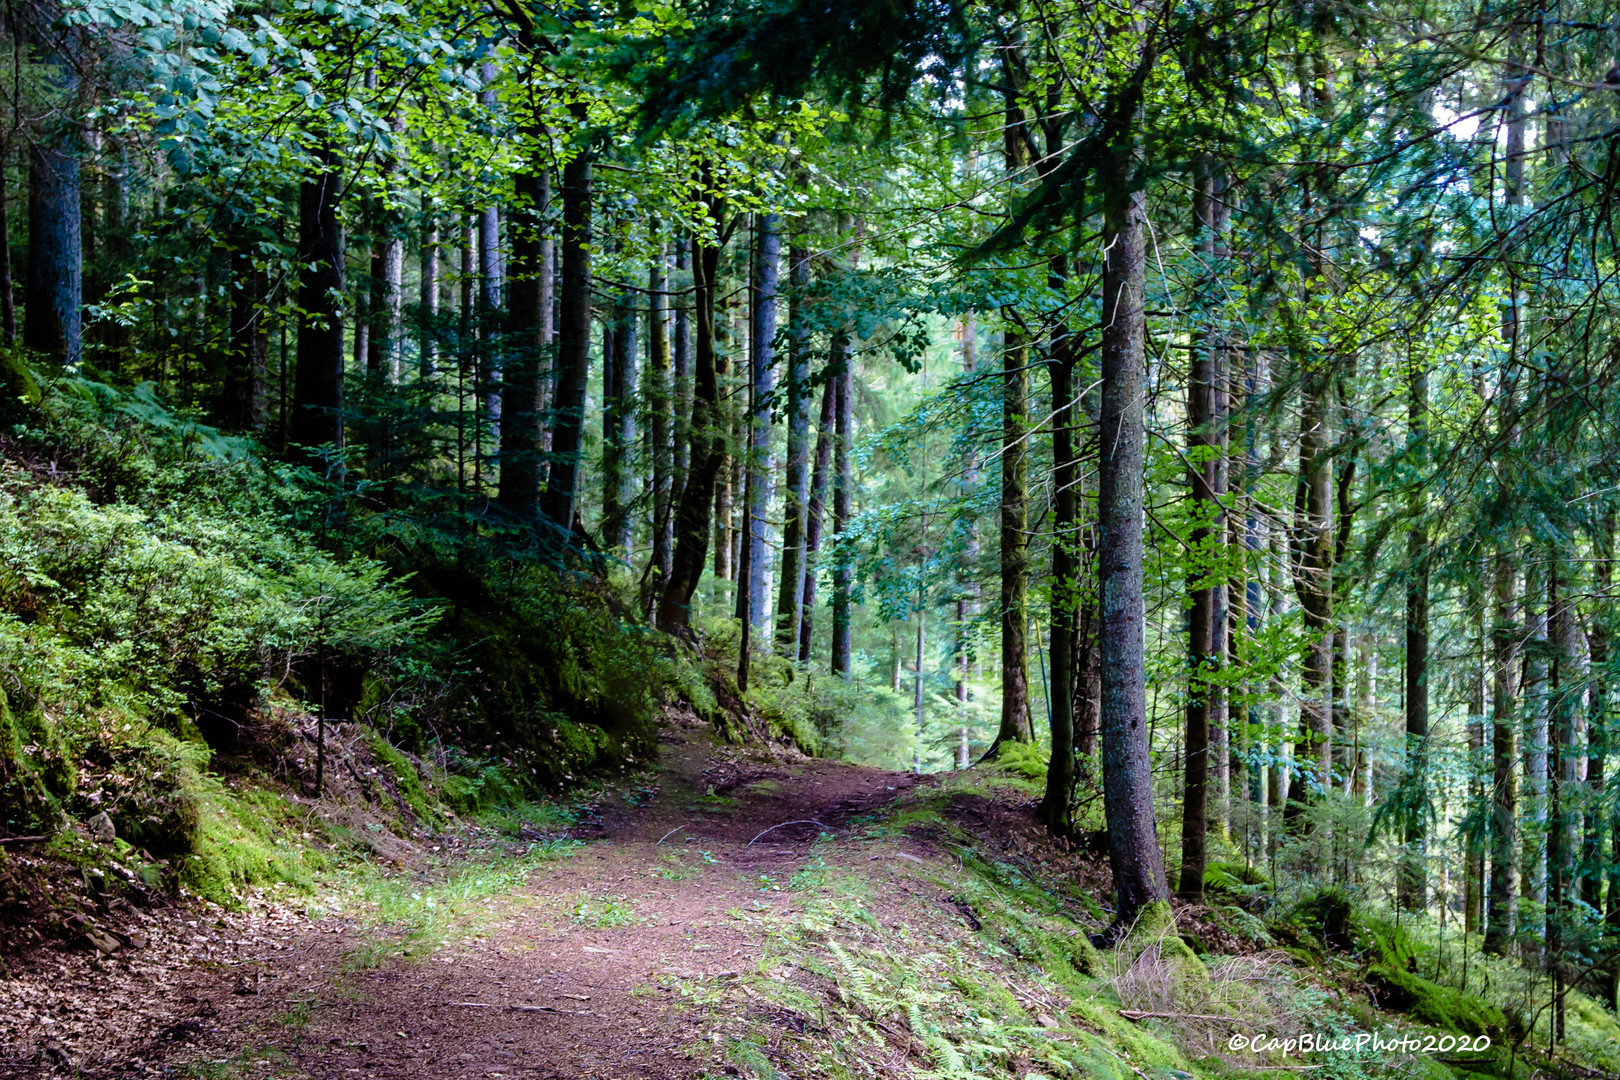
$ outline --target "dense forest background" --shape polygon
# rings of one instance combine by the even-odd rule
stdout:
[[[687,701],[734,738],[751,730],[871,764],[938,772],[992,757],[1045,777],[1041,821],[1110,855],[1117,925],[1169,894],[1200,902],[1213,862],[1263,868],[1294,899],[1326,888],[1424,920],[1459,953],[1518,957],[1546,994],[1545,1041],[1559,1040],[1570,986],[1614,1004],[1620,981],[1620,809],[1612,781],[1615,526],[1620,490],[1615,209],[1620,206],[1620,23],[1592,3],[932,4],[823,3],[562,5],[310,0],[263,4],[12,1],[0,61],[0,292],[9,424],[0,441],[0,655],[5,829],[21,836],[58,815],[114,807],[155,856],[194,850],[221,815],[147,778],[206,768],[190,746],[239,753],[250,717],[273,710],[370,725],[450,771],[468,804],[635,763],[663,703]],[[322,786],[324,741],[304,782]]]

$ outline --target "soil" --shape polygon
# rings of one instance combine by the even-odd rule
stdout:
[[[356,950],[378,931],[274,898],[258,898],[241,913],[153,921],[148,947],[112,955],[60,954],[30,976],[0,984],[0,1076],[86,1076],[192,1075],[335,1078],[378,1077],[682,1078],[725,1071],[719,1028],[737,1022],[725,995],[705,991],[751,968],[763,947],[761,921],[726,918],[728,912],[788,913],[795,899],[776,888],[805,864],[823,832],[839,835],[903,795],[919,778],[844,764],[716,747],[705,726],[676,718],[666,726],[656,787],[609,795],[570,832],[586,845],[541,870],[526,885],[479,906],[479,914],[426,956],[367,965]]]

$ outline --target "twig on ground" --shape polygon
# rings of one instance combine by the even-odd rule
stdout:
[[[468,1002],[449,1002],[450,1007],[465,1007],[498,1009],[510,1011],[552,1013],[565,1015],[594,1016],[591,1012],[560,1009],[548,1006]]]
[[[750,846],[764,835],[781,828],[798,824],[812,824],[829,831],[834,832],[839,831],[816,820],[795,820],[778,824],[767,829],[756,835],[746,846]]]
[[[668,837],[681,830],[687,827],[687,823],[683,823],[665,834],[655,843],[655,847],[661,845]]]

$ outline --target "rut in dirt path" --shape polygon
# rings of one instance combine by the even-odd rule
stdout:
[[[588,844],[491,909],[474,931],[419,962],[392,962],[374,970],[344,971],[345,935],[313,935],[263,959],[259,996],[214,995],[218,1029],[205,1043],[210,1060],[237,1060],[252,1074],[327,1077],[689,1077],[716,1066],[720,1041],[704,1003],[708,988],[750,968],[762,947],[758,922],[789,914],[794,900],[783,888],[810,857],[817,838],[888,805],[916,782],[915,777],[823,761],[764,760],[713,746],[706,728],[671,725],[664,734],[657,788],[608,800],[573,831]],[[727,912],[764,916],[745,924]]]

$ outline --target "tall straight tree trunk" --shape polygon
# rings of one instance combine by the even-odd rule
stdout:
[[[23,344],[68,366],[77,365],[82,355],[81,179],[78,131],[69,120],[57,119],[29,144],[28,245]],[[49,52],[42,58],[52,81],[59,89],[72,94],[76,81],[67,62]]]
[[[957,669],[956,700],[959,717],[957,768],[966,769],[971,765],[969,711],[972,700],[971,684],[974,671],[969,626],[979,615],[980,585],[975,576],[980,556],[980,545],[977,521],[969,514],[964,524],[965,534],[961,568],[957,579],[958,598],[956,604],[956,665]],[[960,323],[962,372],[964,377],[972,376],[977,369],[977,329],[975,317],[969,313]],[[962,462],[962,487],[970,492],[979,481],[980,465],[973,431],[969,431],[965,440],[966,448]]]
[[[853,437],[854,353],[846,329],[844,346],[834,354],[839,356],[839,369],[835,374],[837,393],[834,427],[833,530],[835,537],[842,537],[848,526],[852,510],[853,479],[851,443]],[[836,551],[833,572],[833,598],[831,654],[830,671],[847,679],[851,676],[852,643],[851,630],[851,594],[853,579],[853,561],[850,553],[841,548]]]
[[[1554,753],[1549,786],[1549,827],[1547,841],[1547,910],[1546,959],[1553,976],[1553,1038],[1562,1043],[1566,1037],[1565,974],[1565,941],[1576,892],[1575,876],[1579,825],[1579,767],[1576,696],[1567,686],[1580,680],[1575,647],[1575,622],[1568,598],[1573,592],[1568,575],[1569,565],[1550,544],[1547,550],[1548,565],[1549,707]]]
[[[805,562],[798,658],[802,664],[810,661],[821,542],[823,535],[825,501],[831,467],[838,399],[838,380],[830,371],[824,381],[821,403],[818,419],[812,478],[806,507]]]
[[[532,520],[538,515],[541,478],[542,374],[544,344],[550,333],[541,309],[549,268],[541,237],[550,194],[549,174],[544,169],[528,168],[514,176],[515,197],[511,223],[511,269],[505,333],[506,361],[502,385],[499,501],[521,520]]]
[[[603,391],[605,436],[603,456],[604,517],[603,540],[610,547],[628,552],[632,549],[634,536],[631,508],[635,497],[636,469],[636,406],[638,381],[637,360],[637,314],[633,293],[619,294],[610,310],[611,338],[604,337],[604,356],[608,363]]]
[[[499,314],[503,306],[504,283],[500,244],[500,209],[492,204],[481,209],[476,216],[480,265],[478,366],[476,371],[477,393],[482,419],[487,426],[489,444],[494,448],[500,446],[501,406],[501,353],[496,340],[500,329]],[[493,84],[500,71],[493,62],[486,61],[481,65],[480,74],[483,87],[480,93],[481,103],[492,115],[497,106],[497,95]]]
[[[1000,519],[1000,617],[1002,697],[999,730],[987,756],[994,754],[1003,742],[1032,742],[1034,735],[1031,719],[1027,670],[1028,482],[1028,344],[1008,312],[1003,333],[1001,484]],[[1022,96],[1027,78],[1021,34],[1005,43],[1001,51],[1003,106],[1003,154],[1005,174],[1016,190],[1029,163],[1028,118]]]
[[[749,607],[747,623],[755,631],[763,631],[769,623],[770,607],[767,591],[767,557],[769,549],[769,511],[773,496],[775,469],[770,455],[771,425],[771,402],[775,392],[773,343],[776,336],[780,251],[780,220],[776,214],[756,215],[756,235],[753,253],[750,341],[750,415],[748,435],[745,540],[748,548],[746,581],[739,583],[739,588],[746,589]]]
[[[341,449],[344,444],[344,340],[341,304],[345,286],[344,238],[337,214],[342,183],[336,155],[326,147],[314,152],[316,171],[300,183],[299,244],[297,262],[301,269],[299,296],[300,315],[292,415],[289,421],[289,441],[309,448],[329,444]]]
[[[671,575],[660,601],[657,625],[666,630],[689,627],[691,602],[702,573],[708,543],[717,474],[725,453],[725,433],[719,413],[718,377],[715,344],[715,302],[720,248],[694,239],[693,275],[696,333],[691,423],[690,462],[676,520],[676,542]],[[723,226],[724,202],[717,197],[710,197],[706,210],[717,231]],[[713,189],[712,177],[706,167],[703,187]]]
[[[1104,939],[1117,942],[1144,906],[1169,896],[1156,829],[1146,705],[1144,569],[1145,423],[1145,193],[1131,135],[1109,147],[1100,178],[1107,196],[1104,215],[1099,480],[1099,568],[1102,685],[1101,706],[1104,806],[1116,900],[1114,921]]]
[[[1532,547],[1525,561],[1524,603],[1526,648],[1524,664],[1522,754],[1525,777],[1523,826],[1520,838],[1520,878],[1524,899],[1530,902],[1525,913],[1529,925],[1520,926],[1534,941],[1526,940],[1526,949],[1538,953],[1545,926],[1542,913],[1547,900],[1547,865],[1548,787],[1549,777],[1548,612],[1546,605],[1548,568],[1543,552]]]
[[[1517,787],[1518,765],[1516,748],[1517,654],[1518,629],[1515,623],[1515,591],[1517,571],[1510,555],[1498,553],[1493,570],[1493,598],[1492,657],[1493,668],[1492,727],[1493,789],[1491,872],[1484,951],[1503,956],[1514,935],[1517,894]]]
[[[1073,673],[1077,629],[1076,590],[1078,534],[1077,462],[1073,448],[1073,359],[1070,335],[1064,326],[1054,332],[1048,364],[1052,396],[1053,484],[1053,534],[1051,564],[1051,609],[1050,756],[1045,790],[1036,814],[1053,836],[1068,837],[1075,831],[1070,810],[1075,779]],[[1049,284],[1060,297],[1067,274],[1061,256],[1050,261]]]
[[[231,297],[225,411],[229,424],[237,429],[262,432],[267,424],[268,325],[263,313],[268,290],[268,276],[264,268],[255,266],[254,252],[248,247],[240,247],[231,254]]]
[[[1592,611],[1587,635],[1591,680],[1588,703],[1587,779],[1588,795],[1583,827],[1583,842],[1580,864],[1580,899],[1595,912],[1602,912],[1603,859],[1610,822],[1604,804],[1606,761],[1610,747],[1610,716],[1607,671],[1611,641],[1608,611],[1604,606]],[[1615,517],[1611,509],[1601,513],[1594,538],[1593,593],[1604,598],[1610,595],[1614,549]]]
[[[1421,486],[1410,495],[1407,510],[1412,522],[1407,545],[1405,616],[1405,763],[1410,783],[1426,787],[1429,716],[1428,660],[1429,656],[1429,593],[1428,540]],[[1398,900],[1407,911],[1421,911],[1427,908],[1426,835],[1424,818],[1414,813],[1405,825],[1403,856],[1398,874]],[[1419,360],[1412,359],[1408,377],[1408,451],[1418,468],[1426,457],[1427,375]]]
[[[418,302],[423,323],[418,350],[418,377],[424,381],[434,374],[434,336],[440,304],[439,291],[440,286],[439,259],[440,236],[432,198],[424,192],[421,197],[422,215],[420,235],[419,276]]]
[[[833,474],[833,533],[840,538],[846,530],[851,516],[854,486],[851,449],[854,432],[854,386],[855,349],[853,337],[853,313],[846,313],[841,327],[837,332],[831,355],[838,391],[834,416]],[[833,584],[831,652],[831,672],[847,679],[851,676],[852,644],[851,610],[853,578],[853,554],[839,546],[833,569]],[[847,273],[854,274],[858,264],[859,226],[847,214],[840,223],[840,234],[851,246],[844,266]]]
[[[1219,646],[1223,636],[1225,614],[1220,599],[1224,570],[1204,563],[1212,559],[1225,532],[1219,479],[1221,474],[1220,343],[1213,333],[1204,333],[1192,357],[1187,402],[1188,483],[1192,493],[1194,526],[1189,542],[1197,562],[1188,582],[1192,603],[1189,622],[1188,691],[1184,745],[1182,857],[1177,894],[1193,903],[1202,903],[1207,849],[1210,768],[1212,755],[1211,722],[1219,689],[1210,677],[1220,666]],[[1194,216],[1200,231],[1200,250],[1207,267],[1213,264],[1216,203],[1215,177],[1206,161],[1194,176]]]
[[[668,331],[667,275],[664,250],[661,242],[649,267],[649,292],[647,364],[647,389],[652,473],[651,548],[648,579],[647,604],[650,608],[671,573],[674,541],[674,526],[672,484],[674,460],[670,338]]]
[[[809,447],[810,403],[808,336],[803,327],[802,306],[809,279],[808,252],[802,232],[794,236],[789,248],[789,323],[787,375],[787,414],[788,422],[783,541],[778,590],[775,642],[779,652],[788,659],[798,659],[807,561],[806,534],[810,479]]]
[[[1515,590],[1517,582],[1517,556],[1511,536],[1498,541],[1492,576],[1494,603],[1492,638],[1493,669],[1492,716],[1493,793],[1491,875],[1483,950],[1502,956],[1515,935],[1518,886],[1516,841],[1518,820],[1516,731],[1518,695],[1518,662]],[[1525,123],[1523,89],[1528,80],[1518,58],[1519,43],[1516,30],[1509,41],[1510,78],[1505,113],[1504,202],[1511,210],[1522,202]],[[1503,262],[1510,296],[1503,310],[1501,334],[1507,357],[1497,404],[1498,436],[1514,440],[1513,369],[1518,351],[1519,321],[1518,288],[1505,250]],[[1510,478],[1498,473],[1498,486],[1510,482]]]
[[[676,500],[684,489],[690,457],[690,419],[693,397],[691,364],[690,327],[691,294],[686,294],[674,306],[672,345],[674,411],[674,470],[672,488]],[[675,268],[678,279],[683,283],[691,270],[690,241],[686,236],[677,236],[675,242]]]
[[[1477,612],[1475,624],[1476,668],[1470,680],[1468,731],[1469,774],[1468,795],[1470,807],[1483,807],[1485,803],[1485,784],[1486,760],[1484,756],[1488,659],[1487,603],[1488,583],[1488,562],[1480,565],[1479,590],[1475,597]],[[1475,836],[1467,840],[1466,868],[1467,882],[1464,899],[1465,933],[1484,932],[1485,839]]]
[[[558,371],[549,472],[541,509],[559,545],[571,535],[577,507],[581,448],[589,364],[592,283],[591,242],[592,167],[589,156],[582,151],[564,165],[562,181],[563,220],[559,300]],[[575,121],[582,127],[587,123],[583,104],[573,107]]]
[[[0,143],[0,335],[7,346],[15,341],[17,332],[10,238],[10,213],[9,170],[11,151],[10,142]]]

